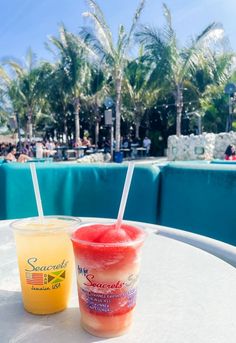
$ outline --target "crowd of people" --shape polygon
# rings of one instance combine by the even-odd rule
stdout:
[[[35,142],[34,141],[30,142],[14,144],[10,143],[0,143],[0,157],[4,158],[5,162],[25,162],[32,159],[36,157],[52,157],[56,159],[58,158],[58,151],[65,148],[65,143],[54,142],[52,139],[47,141]],[[121,138],[121,149],[125,152],[125,157],[130,155],[130,152],[135,150],[135,148],[142,147],[145,149],[145,155],[149,157],[151,145],[151,141],[149,137],[145,136],[142,141],[136,138],[132,139],[127,136]],[[81,140],[80,138],[75,142],[70,144],[67,148],[79,148],[90,149],[95,147],[92,143],[91,139],[84,137]],[[110,140],[105,137],[101,137],[103,138],[98,142],[98,146],[97,148],[104,151],[104,153],[110,152],[111,146]],[[226,147],[225,153],[225,160],[236,160],[236,153],[234,145],[231,144]],[[115,140],[114,142],[114,149],[115,147]],[[41,155],[37,155],[38,152]]]
[[[26,144],[21,146],[19,143],[15,145],[16,144],[10,143],[0,143],[0,156],[5,158],[4,159],[8,162],[14,161],[23,162],[29,160],[34,157],[34,143],[29,144],[29,143]]]
[[[59,153],[60,149],[65,149],[69,148],[74,149],[78,148],[89,149],[97,149],[101,150],[105,153],[110,152],[111,148],[111,144],[110,140],[104,137],[98,142],[98,146],[96,148],[93,144],[92,140],[87,137],[83,137],[82,139],[80,138],[75,142],[70,144],[69,146],[64,143],[56,142],[52,140],[36,142],[34,141],[30,142],[13,144],[13,143],[0,143],[0,157],[4,159],[5,162],[25,162],[34,158],[51,157],[57,159],[59,158]],[[150,156],[151,141],[149,137],[145,136],[143,140],[137,139],[138,138],[131,139],[131,137],[126,136],[121,138],[121,149],[124,153],[125,157],[131,157],[132,151],[135,151],[135,148],[142,147],[145,149],[145,155]],[[225,160],[236,160],[236,152],[235,148],[233,144],[229,144],[225,151]],[[115,140],[114,144],[113,148],[115,148]]]
[[[138,138],[131,139],[130,137],[122,137],[121,142],[121,149],[127,150],[128,149],[137,148],[141,147],[145,149],[145,155],[149,157],[151,145],[151,141],[149,137],[145,136],[145,137],[143,140],[143,141]]]
[[[4,158],[5,162],[25,162],[34,158],[37,157],[37,149],[40,145],[41,146],[43,151],[44,151],[44,156],[47,157],[53,155],[53,151],[56,151],[56,144],[53,142],[45,141],[47,142],[41,141],[43,142],[36,142],[32,141],[32,142],[19,143],[15,144],[11,143],[0,143],[0,157]]]
[[[11,143],[0,143],[0,157],[4,159],[5,162],[10,162],[14,161],[21,162],[25,162],[34,158],[38,158],[51,157],[55,159],[59,159],[62,149],[73,149],[82,148],[86,151],[88,149],[97,149],[101,150],[105,153],[110,152],[111,148],[111,143],[109,139],[105,137],[102,137],[98,144],[96,148],[92,141],[89,137],[84,136],[82,139],[80,138],[75,142],[70,142],[69,144],[61,143],[57,141],[50,140],[37,142],[34,141],[30,142],[23,142],[15,144]],[[145,151],[147,156],[149,155],[150,151],[151,144],[151,140],[147,137],[144,138],[142,142],[139,138],[132,138],[127,136],[121,138],[121,149],[131,151],[138,147],[142,147],[146,149]],[[114,144],[113,148],[115,148],[115,140]]]

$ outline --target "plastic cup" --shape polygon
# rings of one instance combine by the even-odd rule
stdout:
[[[50,314],[64,310],[67,306],[71,288],[74,263],[73,251],[70,238],[71,230],[75,229],[81,221],[77,218],[62,216],[46,216],[43,220],[38,217],[19,220],[14,221],[11,225],[14,231],[20,276],[23,302],[24,308],[29,312],[35,314]]]
[[[122,335],[129,329],[132,323],[133,312],[136,304],[137,284],[139,272],[140,258],[140,251],[146,235],[140,227],[127,224],[123,222],[120,229],[116,229],[114,224],[91,224],[81,225],[72,235],[72,239],[76,263],[78,292],[82,327],[92,335],[100,337],[113,337]],[[127,231],[131,238],[126,242]]]

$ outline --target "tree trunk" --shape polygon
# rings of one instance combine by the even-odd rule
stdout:
[[[98,148],[99,136],[99,122],[100,121],[96,120],[95,129],[95,144],[96,150]]]
[[[183,105],[183,95],[182,86],[181,84],[177,84],[176,97],[176,108],[177,112],[176,119],[176,135],[179,136],[181,135],[181,121]]]
[[[15,111],[16,120],[17,124],[17,131],[18,135],[19,147],[20,152],[22,148],[21,136],[20,127],[20,122],[19,115],[17,111]]]
[[[75,142],[77,142],[80,137],[80,122],[79,113],[77,110],[75,113]]]
[[[95,96],[95,115],[96,119],[95,128],[95,146],[96,150],[98,148],[99,136],[99,122],[100,124],[99,108],[97,98],[97,96]]]
[[[28,119],[24,126],[25,136],[24,145],[27,141],[28,137]]]
[[[80,115],[79,117],[80,109],[80,102],[79,98],[75,98],[77,99],[74,99],[74,107],[75,113],[74,111],[75,119],[75,142],[77,142],[80,137]]]
[[[66,139],[66,145],[68,141],[68,129],[66,116],[64,116],[64,132]]]
[[[115,137],[116,141],[115,150],[117,153],[120,149],[120,131],[121,117],[120,113],[121,101],[121,86],[122,82],[121,78],[117,78],[116,81],[116,128]]]
[[[226,126],[226,132],[230,132],[232,129],[232,118],[233,108],[232,104],[233,106],[232,102],[231,97],[229,94],[228,103],[229,109],[229,113],[227,117]]]
[[[150,122],[150,115],[149,110],[146,110],[146,122],[145,120],[146,126],[145,135],[148,136],[149,136]]]
[[[135,122],[135,138],[139,139],[139,131],[141,123],[140,119],[136,119]]]
[[[27,122],[28,126],[28,138],[31,143],[32,140],[32,133],[33,129],[32,124],[32,110],[33,109],[29,108],[28,113],[28,124]]]

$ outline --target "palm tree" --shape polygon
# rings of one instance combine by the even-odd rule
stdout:
[[[59,66],[58,66],[61,70],[63,77],[62,86],[65,93],[67,93],[74,108],[75,128],[75,141],[77,141],[80,136],[80,113],[81,101],[88,77],[89,70],[85,56],[84,50],[79,46],[76,37],[71,33],[67,31],[65,27],[61,25],[59,30],[60,38],[52,37],[50,39],[51,43],[58,49],[60,57]]]
[[[139,131],[141,123],[147,108],[150,108],[155,105],[160,89],[156,87],[154,88],[151,87],[150,78],[150,68],[143,57],[142,50],[141,48],[139,57],[137,59],[130,61],[125,69],[124,88],[123,97],[125,98],[124,102],[128,108],[132,105],[131,111],[133,114],[133,118],[135,125],[135,137],[139,139]]]
[[[2,89],[4,93],[4,97],[6,101],[1,110],[4,113],[3,118],[9,117],[10,114],[15,114],[17,120],[18,138],[21,145],[20,125],[20,122],[19,117],[20,115],[23,119],[24,118],[25,110],[23,99],[20,88],[18,79],[11,79],[11,78],[7,73],[4,68],[0,67],[0,76],[2,83]],[[8,115],[6,115],[6,112],[8,112]],[[8,106],[5,104],[8,103]],[[8,109],[6,108],[9,107]]]
[[[6,71],[2,69],[0,76],[4,80],[7,91],[14,111],[21,114],[24,117],[23,120],[27,119],[26,120],[26,127],[25,132],[30,141],[32,138],[32,130],[33,120],[40,111],[39,104],[41,90],[40,69],[35,68],[35,59],[34,55],[30,49],[29,49],[26,56],[25,63],[23,64],[17,62],[12,59],[4,63],[10,67],[14,74],[13,78],[8,75]]]
[[[135,13],[129,32],[126,33],[123,25],[120,26],[116,45],[113,40],[111,31],[107,24],[102,11],[97,3],[93,0],[87,0],[90,10],[89,12],[84,13],[84,16],[89,17],[92,21],[94,25],[93,29],[86,27],[82,28],[80,35],[81,39],[79,44],[86,46],[93,57],[97,57],[101,61],[103,66],[111,75],[114,83],[115,93],[116,127],[116,131],[115,135],[116,139],[116,151],[120,151],[120,134],[121,112],[121,96],[122,84],[124,77],[124,70],[127,63],[127,53],[130,46],[131,40],[145,3],[145,0],[141,0],[141,1]]]
[[[100,108],[102,106],[105,96],[109,94],[110,87],[109,80],[105,78],[105,74],[103,73],[102,69],[100,69],[95,65],[90,65],[90,70],[89,81],[87,85],[88,89],[85,89],[84,100],[85,105],[86,103],[87,110],[92,112],[92,118],[91,122],[93,123],[95,119],[95,146],[98,147],[99,135],[99,124],[101,120],[100,112]]]
[[[7,92],[3,84],[0,81],[0,126],[6,123],[10,113],[10,109],[8,108],[7,99]],[[0,66],[0,78],[2,73]]]
[[[224,126],[225,124],[225,130],[226,132],[230,130],[232,124],[231,121],[231,117],[229,114],[229,96],[226,95],[224,91],[225,85],[230,82],[232,82],[232,69],[233,57],[234,57],[232,53],[225,53],[221,54],[217,54],[213,55],[210,67],[208,63],[204,68],[198,70],[195,76],[193,81],[199,89],[199,100],[201,105],[202,111],[206,114],[203,119],[206,128],[211,131],[223,131]]]
[[[196,38],[191,40],[190,44],[182,48],[179,48],[175,32],[172,25],[172,19],[170,11],[165,4],[163,6],[166,25],[162,31],[154,28],[144,27],[142,31],[137,34],[139,42],[143,44],[147,55],[147,57],[151,64],[153,69],[152,79],[155,80],[154,76],[157,76],[157,80],[163,79],[165,86],[172,90],[175,98],[176,112],[176,133],[179,137],[181,133],[181,121],[183,106],[183,97],[184,83],[189,80],[199,67],[201,65],[206,61],[210,61],[212,57],[212,52],[207,43],[212,42],[218,38],[220,32],[222,35],[223,30],[217,23],[213,23],[206,27]]]
[[[55,65],[47,64],[49,65],[44,65],[45,71],[44,69],[45,74],[42,81],[42,88],[44,89],[45,113],[49,113],[51,117],[51,123],[56,131],[60,134],[64,134],[66,143],[68,142],[68,116],[74,113],[73,105],[71,103],[71,95],[68,91],[67,85],[65,79],[65,73],[60,63],[56,63]]]

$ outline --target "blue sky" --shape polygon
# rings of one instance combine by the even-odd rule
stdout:
[[[37,55],[39,59],[46,58],[50,58],[49,52],[45,49],[44,44],[48,35],[56,35],[59,23],[63,22],[70,31],[78,32],[79,27],[87,23],[87,19],[83,18],[82,14],[87,8],[85,0],[0,0],[0,59],[6,56],[13,56],[19,59],[23,59],[26,53],[27,48],[30,46]],[[222,23],[229,38],[233,49],[236,50],[236,0],[166,0],[166,3],[172,12],[174,26],[180,42],[184,43],[188,38],[201,32],[203,28],[213,21],[218,21]],[[120,23],[129,27],[134,12],[138,4],[138,0],[97,0],[103,10],[114,35],[116,35],[117,29]],[[146,0],[146,6],[140,21],[144,24],[159,26],[163,25],[162,5],[162,1],[156,0]]]

